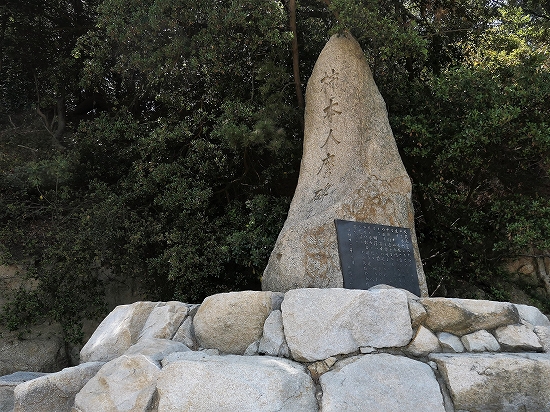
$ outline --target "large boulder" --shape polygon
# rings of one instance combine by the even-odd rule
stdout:
[[[519,314],[520,319],[522,323],[527,323],[533,326],[539,326],[550,327],[550,320],[537,308],[532,306],[520,304],[515,304]]]
[[[449,298],[424,298],[419,301],[424,305],[427,312],[427,317],[424,321],[424,325],[434,332],[446,332],[461,336],[480,330],[488,330],[495,329],[502,326],[519,323],[520,320],[518,311],[513,304],[506,302],[499,302],[484,300],[480,300]]]
[[[82,388],[98,371],[103,366],[103,362],[89,362],[74,367],[66,368],[59,372],[50,374],[27,381],[17,386],[14,392],[14,412],[43,412],[47,411],[64,412],[71,412],[74,402],[75,396]]]
[[[550,356],[542,354],[500,354],[433,354],[430,358],[436,362],[449,389],[456,410],[475,411],[496,411],[505,412],[528,411],[550,411]]]
[[[445,411],[442,395],[434,373],[430,367],[424,363],[404,357],[387,354],[377,354],[351,358],[337,363],[334,370],[327,372],[320,377],[320,382],[323,392],[321,407],[322,412],[403,412],[420,411],[441,412]]]
[[[154,361],[143,355],[136,355],[130,356],[124,355],[104,364],[94,377],[89,380],[75,397],[75,409],[79,412],[120,412],[124,411],[143,412],[149,411],[154,401],[153,396],[155,392],[157,377],[160,372],[160,368]]]
[[[199,356],[185,353],[177,360],[169,363],[164,367],[158,379],[157,387],[159,398],[158,412],[179,411],[190,410],[194,411],[241,412],[273,412],[277,411],[298,412],[318,411],[314,384],[302,365],[285,359],[270,357],[250,357],[233,355],[221,356]]]
[[[505,349],[511,351],[522,351],[520,350],[538,352],[543,350],[543,348],[536,333],[528,325],[507,325],[499,328],[495,330],[495,336],[500,345]]]
[[[272,310],[273,296],[272,292],[248,291],[217,294],[207,297],[200,306],[194,318],[194,331],[199,345],[204,348],[214,348],[226,353],[243,354],[249,345],[261,338],[265,321]]]
[[[122,354],[131,346],[137,343],[139,335],[149,316],[152,311],[158,304],[158,302],[146,302],[141,301],[128,305],[121,305],[116,307],[101,323],[88,341],[80,351],[80,362],[104,361],[105,362],[114,359]]]
[[[423,295],[427,295],[426,282],[417,246],[411,197],[411,182],[400,157],[388,120],[385,103],[374,81],[361,47],[349,33],[332,36],[319,56],[307,85],[303,153],[298,184],[283,228],[279,235],[262,278],[262,290],[283,291],[299,288],[334,288],[343,286],[334,220],[339,219],[411,228],[411,232],[420,288]]]
[[[406,346],[412,338],[412,330],[406,293],[397,289],[385,289],[372,291],[340,289],[313,289],[299,289],[288,291],[282,304],[283,325],[288,346],[294,359],[308,362],[322,360],[335,355],[352,353],[366,346],[377,348]]]
[[[189,312],[188,306],[183,303],[174,301],[171,301],[164,304],[160,304],[154,307],[147,319],[145,324],[139,335],[138,339],[146,338],[171,339],[175,334]]]
[[[19,371],[50,372],[58,371],[70,364],[67,355],[61,327],[57,324],[43,324],[35,327],[30,333],[18,331],[16,332],[7,332],[0,329],[0,376],[10,374]],[[23,335],[21,339],[18,333]]]

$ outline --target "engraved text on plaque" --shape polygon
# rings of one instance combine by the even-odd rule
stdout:
[[[411,238],[410,229],[406,228],[341,220],[335,220],[337,235],[338,247],[344,287],[350,289],[366,289],[379,284],[384,284],[408,290],[420,297],[420,291]]]

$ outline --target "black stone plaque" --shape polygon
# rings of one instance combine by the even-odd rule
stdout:
[[[335,220],[341,269],[342,270],[344,287],[350,289],[366,289],[379,284],[386,284],[391,286],[408,290],[420,297],[420,290],[411,238],[410,229],[406,228],[341,220]]]

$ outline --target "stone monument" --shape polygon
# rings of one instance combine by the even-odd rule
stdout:
[[[285,224],[277,240],[262,278],[262,289],[283,292],[298,288],[331,288],[344,286],[339,260],[334,220],[339,219],[410,228],[421,294],[427,296],[427,288],[414,230],[414,214],[411,198],[411,182],[400,157],[388,119],[385,103],[375,83],[361,47],[350,33],[333,35],[320,54],[307,85],[303,153],[298,183]]]

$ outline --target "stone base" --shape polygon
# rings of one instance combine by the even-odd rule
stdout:
[[[463,411],[550,411],[550,322],[537,308],[509,303],[460,299],[420,299],[403,290],[379,287],[369,291],[342,289],[300,289],[281,294],[269,292],[242,292],[214,295],[201,306],[172,302],[141,302],[116,308],[100,325],[84,349],[83,359],[104,359],[100,362],[88,363],[21,383],[0,378],[0,401],[8,412],[13,402],[16,411],[37,412],[46,410],[88,412],[131,410],[166,411],[170,410],[263,411],[319,411],[404,412],[425,410],[442,412]],[[195,335],[195,325],[200,325],[200,335]]]

